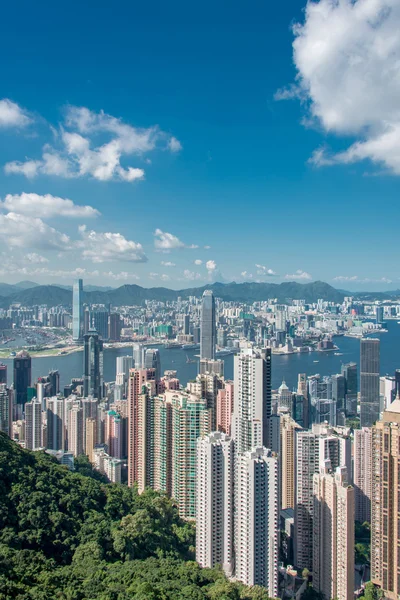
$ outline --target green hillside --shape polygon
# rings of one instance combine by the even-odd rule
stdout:
[[[0,432],[0,599],[33,600],[180,600],[264,600],[268,598],[266,591],[256,587],[250,589],[227,580],[220,570],[201,569],[193,560],[194,528],[179,518],[176,506],[165,496],[150,490],[139,496],[135,489],[116,484],[105,484],[91,477],[70,472],[45,453],[24,451]]]

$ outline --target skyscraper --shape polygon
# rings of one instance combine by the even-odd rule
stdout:
[[[53,396],[47,400],[47,448],[53,450],[64,450],[64,429],[66,425],[64,421],[64,398]]]
[[[247,585],[258,585],[267,588],[270,597],[277,597],[278,591],[278,544],[279,490],[278,459],[272,456],[271,451],[264,448],[256,448],[251,451],[237,455],[235,490],[235,516],[234,535],[235,557],[235,578]]]
[[[346,407],[346,413],[351,415],[357,413],[358,380],[357,365],[356,363],[349,363],[342,366],[341,373],[345,379]]]
[[[74,405],[68,412],[68,450],[73,453],[74,456],[78,456],[84,453],[84,439],[83,416],[83,410],[78,405]]]
[[[354,431],[354,477],[355,499],[355,519],[362,523],[366,521],[371,523],[371,507],[372,485],[372,428],[363,428]]]
[[[15,402],[17,406],[17,418],[21,418],[25,403],[27,402],[27,388],[31,386],[31,356],[25,351],[20,351],[14,359],[13,363],[14,379],[14,384]]]
[[[121,337],[121,318],[119,313],[110,313],[108,320],[108,338],[112,341],[120,341]]]
[[[73,286],[73,340],[78,343],[83,337],[83,279],[79,279],[74,281]]]
[[[145,363],[144,367],[147,369],[155,369],[155,377],[157,381],[161,379],[161,369],[160,354],[158,349],[147,349],[145,353]]]
[[[354,596],[354,489],[348,484],[346,467],[337,467],[336,472],[332,471],[330,461],[326,460],[320,467],[320,472],[313,476],[314,515],[313,522],[313,587],[327,598],[337,598],[337,600],[353,600]]]
[[[215,432],[198,439],[197,443],[196,524],[196,560],[201,566],[213,568],[221,564],[227,576],[232,576],[234,567],[233,554],[233,499],[234,459],[233,440],[225,434],[220,432]]]
[[[134,345],[133,343],[133,350],[134,368],[136,369],[140,369],[144,368],[145,364],[145,353],[146,349],[144,345],[139,343],[135,343]]]
[[[0,363],[0,384],[7,384],[7,365],[3,364],[5,363]]]
[[[12,431],[12,412],[11,395],[5,383],[0,383],[0,431],[7,434],[10,438]]]
[[[235,448],[238,453],[249,451],[256,447],[269,447],[269,420],[272,410],[271,387],[271,349],[267,348],[261,351],[251,348],[247,348],[234,358],[234,411],[232,416],[233,436],[235,440]]]
[[[218,431],[221,431],[229,435],[231,434],[231,422],[234,405],[234,385],[233,381],[225,381],[223,389],[218,390],[216,412],[216,427]]]
[[[93,396],[94,398],[101,399],[103,395],[103,342],[99,338],[99,334],[91,328],[88,333],[84,335],[84,396]]]
[[[375,422],[379,420],[380,412],[380,393],[379,388],[380,366],[380,340],[376,338],[363,338],[360,342],[360,415],[361,427],[371,427]]]
[[[32,401],[25,404],[25,447],[30,450],[36,450],[42,447],[42,410],[41,403],[35,397]]]
[[[397,600],[400,594],[400,521],[398,517],[400,509],[400,400],[399,395],[383,414],[381,419],[372,429],[372,489],[371,510],[372,514],[371,525],[371,580],[383,589],[384,597],[393,600]]]
[[[295,503],[295,439],[296,431],[301,430],[301,428],[289,414],[281,414],[280,419],[280,470],[281,510],[288,508],[294,509]]]
[[[215,359],[216,333],[216,324],[215,303],[214,296],[211,290],[205,290],[202,299],[201,317],[200,358],[203,359]]]

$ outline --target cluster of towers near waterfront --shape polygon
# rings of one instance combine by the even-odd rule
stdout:
[[[313,577],[313,586],[327,597],[349,600],[354,593],[354,520],[371,522],[371,578],[394,600],[400,594],[399,525],[397,515],[400,510],[400,396],[400,372],[396,374],[393,391],[382,410],[380,395],[379,338],[361,339],[359,393],[356,363],[345,365],[332,384],[335,388],[334,396],[354,413],[360,405],[361,429],[355,431],[352,440],[347,428],[311,423],[306,374],[299,374],[297,395],[304,399],[302,423],[297,422],[284,402],[276,408],[272,403],[271,380],[271,349],[245,344],[234,360],[234,382],[223,380],[223,362],[215,359],[216,333],[216,306],[213,294],[207,290],[202,297],[200,339],[200,374],[183,391],[174,373],[161,377],[160,352],[135,344],[133,356],[118,358],[114,404],[108,410],[105,428],[111,456],[119,458],[121,435],[126,437],[128,476],[128,485],[137,485],[140,493],[148,486],[164,491],[175,499],[183,517],[196,520],[196,558],[201,565],[211,567],[221,565],[227,575],[251,585],[257,584],[267,588],[271,597],[278,594],[278,557],[281,544],[280,530],[291,524],[288,544],[292,545],[291,555],[296,568],[311,570]],[[99,428],[97,413],[103,400],[103,342],[95,329],[82,334],[82,283],[74,284],[73,311],[73,332],[84,344],[83,405],[68,406],[68,447],[75,456],[85,451],[93,463]],[[31,360],[28,354],[22,353],[14,359],[14,401],[25,413],[27,439],[41,438],[37,430],[43,403],[28,398],[31,381]],[[59,421],[68,399],[47,398],[47,446],[61,448]],[[2,404],[2,388],[7,382],[0,381],[0,408]],[[124,420],[127,426],[125,435],[121,428]],[[55,377],[55,396],[59,391]]]

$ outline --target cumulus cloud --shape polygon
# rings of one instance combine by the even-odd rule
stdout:
[[[131,182],[143,179],[145,175],[144,170],[137,166],[123,166],[120,161],[130,156],[136,156],[146,161],[144,155],[159,147],[167,149],[172,152],[177,152],[181,147],[179,140],[168,136],[157,127],[137,128],[125,123],[120,119],[102,112],[96,113],[84,107],[70,106],[66,108],[64,122],[55,136],[55,146],[48,144],[44,145],[41,159],[8,162],[5,166],[5,173],[10,174],[22,174],[31,179],[40,174],[71,178],[90,176],[100,181],[117,180]],[[108,141],[104,142],[104,137],[108,137]]]
[[[33,264],[38,264],[49,263],[48,259],[36,253],[27,253],[23,258],[24,262],[27,262]]]
[[[12,212],[6,214],[0,214],[0,238],[7,246],[32,249],[59,249],[63,250],[71,247],[70,239],[67,235],[60,232],[44,223],[40,218],[34,218]]]
[[[200,273],[191,271],[187,269],[185,269],[183,273],[183,278],[186,280],[196,280],[201,279],[201,275]]]
[[[176,264],[170,261],[161,261],[161,263],[160,264],[165,267],[175,267],[176,265]]]
[[[202,265],[203,261],[200,259],[196,259],[194,262],[194,264],[198,266]]]
[[[144,262],[148,260],[141,244],[127,239],[121,233],[112,233],[108,232],[104,233],[91,230],[87,230],[86,226],[80,226],[79,231],[81,235],[82,241],[77,244],[82,250],[82,254],[83,258],[92,260],[95,263],[102,263],[107,261]]]
[[[217,265],[215,261],[213,260],[208,260],[206,263],[206,267],[209,272],[215,271],[217,269]]]
[[[32,123],[32,119],[26,110],[22,108],[16,103],[8,99],[2,99],[0,102],[0,127],[3,128],[13,127],[22,128],[27,126]]]
[[[170,279],[169,275],[165,274],[161,274],[152,272],[149,273],[149,278],[152,279],[159,279],[162,281],[169,281]]]
[[[255,265],[257,269],[257,274],[259,275],[272,276],[276,276],[276,272],[269,268],[263,265],[257,264],[255,264]]]
[[[176,138],[172,136],[169,140],[168,143],[168,147],[171,152],[179,152],[181,149],[182,151],[182,145],[177,138]]]
[[[156,251],[165,253],[169,253],[171,250],[187,248],[190,249],[194,249],[198,248],[198,245],[192,244],[188,245],[183,242],[176,236],[168,232],[165,232],[158,228],[154,231],[154,244]]]
[[[400,95],[400,3],[396,0],[322,0],[316,2],[308,0],[306,8],[304,22],[294,26],[293,56],[297,72],[296,83],[277,93],[277,99],[298,97],[309,110],[308,118],[319,124],[325,131],[343,135],[356,136],[356,141],[345,150],[335,154],[324,148],[316,149],[310,160],[317,166],[352,163],[366,159],[384,166],[395,175],[400,175],[400,112],[398,99]]]
[[[253,279],[253,274],[246,271],[242,271],[241,273],[241,277],[246,280],[251,279]]]
[[[44,267],[39,267],[35,268],[22,266],[17,262],[12,261],[2,260],[0,267],[0,275],[2,276],[12,274],[17,274],[22,276],[35,277],[44,277],[72,279],[77,278],[93,279],[91,278],[111,279],[116,281],[127,280],[138,280],[139,276],[123,271],[119,272],[105,271],[101,271],[97,270],[91,271],[84,268],[66,269],[55,269]]]
[[[91,206],[76,205],[72,200],[53,196],[50,194],[41,195],[33,193],[22,193],[20,194],[7,194],[3,202],[0,201],[0,207],[9,211],[31,216],[46,218],[57,217],[91,218],[100,215],[99,211]]]
[[[295,279],[302,280],[311,280],[312,276],[308,273],[304,271],[299,269],[293,274],[287,274],[285,275],[285,279],[292,280],[297,280]]]

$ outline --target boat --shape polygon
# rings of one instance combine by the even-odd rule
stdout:
[[[194,359],[190,359],[188,355],[186,355],[186,363],[188,364],[192,364],[198,362]]]
[[[315,360],[312,362],[316,363],[319,363],[319,360]]]
[[[396,323],[400,325],[400,321],[399,321]]]
[[[344,354],[340,352],[334,352],[334,355],[337,356],[341,356]]]
[[[165,349],[174,349],[181,348],[182,346],[182,345],[176,342],[172,342],[170,343],[166,343],[165,345]]]
[[[200,344],[192,343],[188,343],[190,344],[183,344],[182,347],[183,350],[199,349],[200,348]]]

